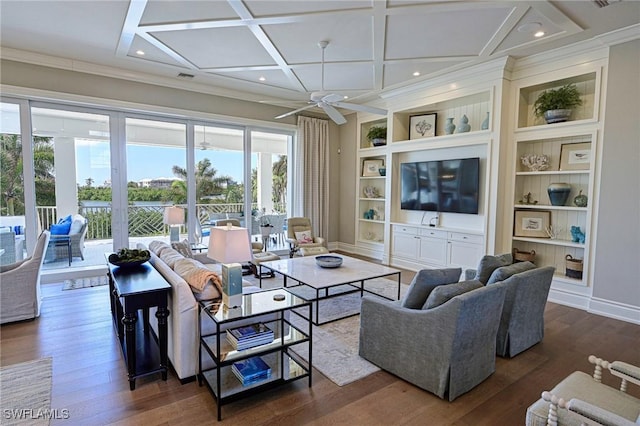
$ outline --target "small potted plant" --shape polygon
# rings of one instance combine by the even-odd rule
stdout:
[[[568,84],[557,89],[546,90],[539,95],[534,104],[534,112],[537,117],[544,117],[547,124],[567,121],[571,113],[573,108],[582,104],[582,100],[579,92],[574,84]]]
[[[367,139],[371,142],[373,146],[381,146],[386,145],[387,128],[383,126],[374,126],[369,129],[367,135]]]

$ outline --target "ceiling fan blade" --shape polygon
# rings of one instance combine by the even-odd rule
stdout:
[[[325,112],[336,124],[340,125],[346,123],[346,120],[343,115],[339,112],[332,106],[324,102],[317,103]]]
[[[341,95],[337,94],[328,94],[322,98],[322,102],[331,103],[337,102],[342,100],[345,98]]]
[[[387,110],[369,106],[350,103],[340,102],[333,102],[332,105],[338,107],[357,111],[366,112],[382,115],[387,115]]]
[[[297,113],[298,112],[312,108],[316,106],[315,104],[312,104],[289,112],[275,117],[275,119],[280,119]]]

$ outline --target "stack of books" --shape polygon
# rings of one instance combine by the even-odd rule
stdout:
[[[245,350],[257,346],[270,343],[274,340],[274,334],[272,330],[263,323],[256,323],[227,330],[227,339],[234,349],[239,350]]]
[[[271,369],[259,356],[254,357],[239,361],[232,365],[232,371],[241,382],[245,386],[251,385],[270,378],[271,374]]]

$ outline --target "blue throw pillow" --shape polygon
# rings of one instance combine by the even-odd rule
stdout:
[[[72,222],[72,215],[68,215],[68,216],[59,220],[58,224],[67,223],[67,222],[70,223]]]
[[[64,222],[62,223],[56,224],[52,224],[50,227],[50,231],[51,235],[68,235],[71,227],[71,222]]]

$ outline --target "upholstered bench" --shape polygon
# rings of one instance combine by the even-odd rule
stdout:
[[[259,267],[260,263],[269,261],[280,260],[279,256],[271,252],[259,252],[253,254],[253,259],[250,263],[252,273],[253,273],[256,278],[260,278],[260,269]],[[274,272],[270,270],[270,271],[262,273],[262,278],[270,278],[274,277]]]
[[[306,248],[301,246],[299,251],[302,256],[310,256],[324,254],[330,253],[328,249],[322,246],[318,247],[306,247]]]

